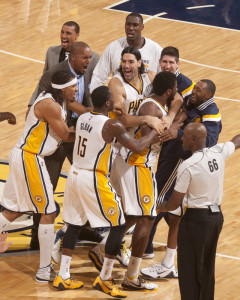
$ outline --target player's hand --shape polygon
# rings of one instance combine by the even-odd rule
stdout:
[[[164,126],[162,122],[162,120],[157,117],[150,116],[146,115],[148,116],[145,116],[146,120],[146,123],[145,124],[152,128],[159,134],[164,132]]]
[[[16,124],[16,119],[15,115],[14,115],[11,113],[9,113],[9,117],[7,119],[9,124],[14,125]]]
[[[161,141],[164,142],[169,140],[176,139],[178,134],[178,129],[184,124],[182,123],[173,123],[170,128],[166,130],[161,134],[160,135]]]
[[[8,244],[6,244],[6,240],[8,235],[9,234],[4,232],[0,234],[0,253],[5,252],[9,247],[12,243],[13,242],[9,242]]]
[[[165,129],[169,129],[172,124],[172,118],[168,116],[164,116],[161,118],[164,128]]]

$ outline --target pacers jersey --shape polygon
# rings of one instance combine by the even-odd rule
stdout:
[[[122,147],[120,153],[123,158],[128,164],[132,165],[136,165],[146,167],[153,167],[155,164],[157,156],[160,152],[161,150],[162,144],[161,142],[149,146],[149,147],[145,149],[139,154],[134,153],[129,150],[126,148]],[[163,107],[156,99],[152,98],[147,98],[140,104],[137,112],[137,116],[142,105],[143,105],[148,102],[153,102],[162,112],[163,116],[166,116],[168,111],[167,107]],[[131,131],[137,140],[141,137],[141,132],[140,127],[136,128],[132,128]]]
[[[117,77],[122,83],[126,92],[126,111],[128,115],[132,115],[135,114],[141,102],[147,97],[148,97],[151,92],[152,88],[152,85],[149,78],[147,73],[142,74],[140,75],[139,73],[139,78],[141,82],[141,87],[139,91],[134,85],[129,82],[124,80],[122,76],[118,73],[113,77]]]
[[[94,171],[103,173],[104,175],[109,176],[111,168],[112,162],[113,153],[111,144],[105,142],[102,136],[102,130],[105,123],[109,118],[100,113],[93,112],[89,112],[81,115],[78,119],[76,127],[76,138],[74,146],[73,155],[73,166],[78,169],[82,169]]]
[[[36,100],[32,106],[27,117],[24,130],[22,135],[16,145],[16,147],[21,149],[27,152],[44,156],[48,156],[52,154],[57,148],[61,140],[59,136],[52,130],[47,122],[41,121],[35,116],[34,109],[35,105],[39,102],[46,98],[50,98],[55,101],[50,93],[45,94],[41,93]],[[66,112],[65,101],[61,109],[61,114],[64,121],[66,118]]]

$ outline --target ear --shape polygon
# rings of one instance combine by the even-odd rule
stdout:
[[[141,32],[144,28],[144,22],[141,27]]]
[[[77,40],[79,36],[79,32],[78,34],[76,34],[75,40]]]
[[[138,68],[140,68],[142,62],[141,58],[138,62]]]

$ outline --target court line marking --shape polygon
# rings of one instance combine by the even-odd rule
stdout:
[[[216,256],[227,258],[231,259],[240,260],[240,257],[231,256],[227,255],[221,254],[216,253]],[[163,243],[157,242],[153,242],[153,244],[162,246],[166,246],[168,245]]]
[[[195,9],[204,8],[215,7],[215,5],[205,5],[201,6],[198,6],[186,7],[186,9],[191,10],[191,9]]]
[[[199,23],[190,22],[186,21],[177,20],[165,18],[161,18],[164,20],[166,20],[178,22],[190,24],[201,26],[210,27],[215,28],[228,30],[232,31],[236,31],[239,32],[239,30],[235,29],[228,28],[224,27],[222,27],[211,25],[207,25]],[[119,2],[118,2],[114,4],[104,7],[103,9],[120,12],[127,13],[132,13],[129,11],[125,11],[117,9],[113,9],[111,8],[115,6],[127,2],[131,0],[124,0]],[[158,14],[151,16],[152,15],[142,14],[141,15],[150,17],[146,19],[145,18],[144,23],[145,23],[150,20],[154,18],[154,17],[158,18],[157,15],[162,13],[158,13]]]
[[[0,51],[0,52],[6,54],[20,58],[27,60],[34,61],[32,62],[37,62],[43,64],[44,64],[44,62],[39,60],[34,59],[23,56],[9,52],[1,50]]]

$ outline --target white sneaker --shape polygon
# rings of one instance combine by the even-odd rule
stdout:
[[[179,272],[175,271],[175,267],[174,265],[170,268],[165,267],[162,263],[158,264],[157,264],[151,267],[141,269],[141,274],[145,277],[149,279],[168,278],[178,278],[178,273]]]
[[[126,241],[124,241],[121,243],[121,247],[118,254],[117,254],[116,258],[119,262],[122,267],[127,268],[128,266],[131,255],[131,251],[126,245]]]
[[[126,272],[124,279],[122,283],[122,287],[127,290],[142,291],[153,291],[157,290],[158,286],[159,285],[155,284],[146,281],[141,277],[143,276],[138,276],[138,278],[133,279],[135,280],[130,280],[127,275],[127,273]]]
[[[154,253],[144,253],[142,257],[144,259],[150,259],[154,258]]]
[[[58,239],[56,238],[57,234],[57,231],[55,234],[55,241],[52,249],[52,253],[51,255],[52,259],[55,264],[60,264],[61,260],[63,244],[63,235],[62,237]]]
[[[56,272],[53,269],[53,267],[51,263],[49,266],[43,268],[39,268],[36,275],[35,280],[38,282],[44,283],[45,282],[53,282],[56,276]]]
[[[100,244],[97,244],[96,246],[89,251],[88,256],[93,263],[97,270],[101,272],[102,267],[103,265],[104,257],[104,253],[102,249],[101,248]]]

